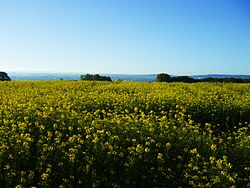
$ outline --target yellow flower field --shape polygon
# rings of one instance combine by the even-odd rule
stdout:
[[[0,187],[162,187],[245,187],[250,186],[250,136],[249,132],[250,124],[250,84],[200,83],[191,84],[179,83],[146,83],[124,82],[56,81],[13,81],[0,83]]]

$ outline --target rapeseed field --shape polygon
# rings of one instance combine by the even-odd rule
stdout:
[[[250,84],[216,83],[197,83],[193,84],[179,83],[146,83],[124,82],[66,81],[12,81],[10,82],[0,82],[0,187],[245,187],[250,186]]]

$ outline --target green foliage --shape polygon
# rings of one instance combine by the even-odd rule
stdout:
[[[110,77],[106,76],[100,76],[99,74],[89,75],[91,74],[87,74],[85,75],[81,75],[80,78],[82,80],[86,80],[101,81],[112,81],[112,79]]]
[[[11,80],[7,73],[5,72],[0,72],[0,81],[11,81]]]
[[[170,76],[170,75],[163,73],[161,73],[157,75],[156,80],[158,82],[170,82],[171,77]]]
[[[163,73],[161,73],[157,75],[156,80],[158,82],[181,82],[188,83],[205,82],[211,82],[228,83],[250,83],[250,77],[246,79],[236,78],[226,78],[228,77],[222,78],[211,78],[211,77],[200,79],[195,79],[188,76],[179,76],[171,77],[170,75]]]
[[[172,77],[170,80],[170,82],[180,82],[191,83],[195,83],[196,81],[196,80],[190,77],[186,76],[178,76],[176,77]]]
[[[45,81],[27,82],[0,82],[0,89],[0,187],[144,187],[249,187],[250,164],[250,138],[249,133],[250,123],[250,84],[197,83],[193,84],[175,83],[137,83],[129,82]]]
[[[198,80],[196,81],[203,82],[218,82],[223,83],[221,82],[230,83],[250,83],[250,78],[246,79],[236,78],[226,78],[228,77],[224,78],[213,78],[209,77],[207,78],[206,78]]]

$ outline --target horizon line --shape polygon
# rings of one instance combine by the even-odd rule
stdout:
[[[28,74],[92,74],[115,75],[156,75],[162,73],[168,74],[171,75],[182,75],[193,76],[210,75],[235,75],[250,76],[250,72],[249,74],[225,73],[205,73],[187,74],[171,74],[163,71],[158,73],[108,73],[84,72],[73,72],[75,71],[69,72],[61,71],[57,72],[51,71],[3,71],[6,72],[9,74]]]

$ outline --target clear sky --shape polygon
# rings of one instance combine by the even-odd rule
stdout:
[[[45,72],[71,72],[94,73],[123,73],[136,74],[165,72],[171,74],[185,75],[214,73],[229,74],[250,74],[250,0],[245,0],[0,0],[0,71]]]

